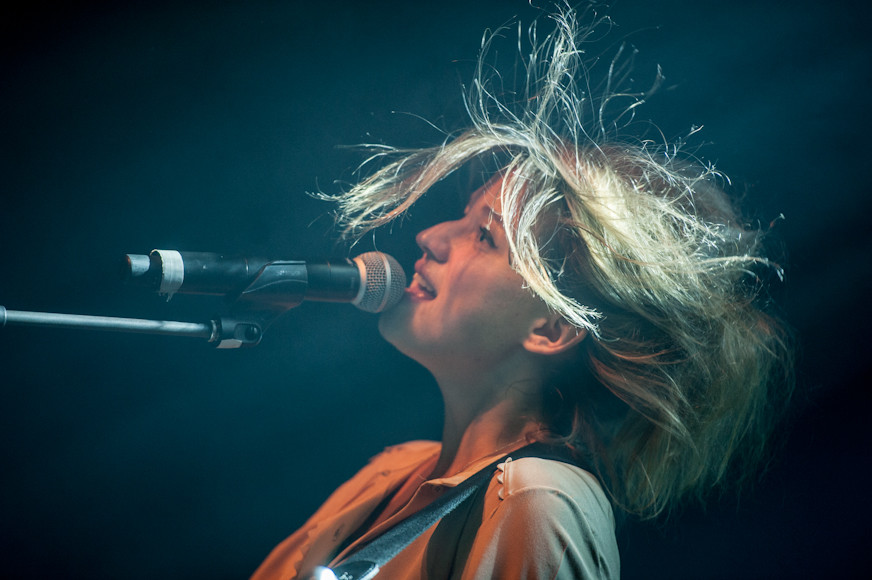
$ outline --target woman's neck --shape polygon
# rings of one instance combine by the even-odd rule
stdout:
[[[480,458],[504,451],[508,452],[535,440],[542,430],[541,413],[538,386],[528,382],[515,384],[507,388],[488,392],[482,385],[448,388],[441,384],[445,406],[441,454],[432,473],[431,478],[449,476],[460,472]]]

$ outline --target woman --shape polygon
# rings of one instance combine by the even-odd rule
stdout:
[[[381,569],[383,578],[618,578],[615,512],[654,517],[687,497],[700,497],[734,473],[747,476],[763,456],[766,439],[789,390],[789,352],[781,326],[758,306],[762,285],[754,272],[775,268],[761,254],[760,233],[744,227],[717,183],[717,172],[679,157],[675,150],[620,136],[616,123],[607,124],[604,111],[624,95],[614,94],[612,68],[602,97],[594,103],[575,83],[586,79],[578,45],[597,27],[595,21],[580,32],[573,12],[556,15],[556,29],[525,61],[528,82],[518,110],[496,98],[480,65],[469,100],[473,128],[436,149],[389,152],[396,157],[338,199],[347,234],[358,235],[398,218],[423,194],[450,173],[472,162],[492,166],[487,183],[472,194],[462,216],[422,231],[416,238],[422,252],[404,300],[381,317],[379,328],[385,339],[433,373],[446,403],[442,443],[414,442],[388,449],[334,493],[303,528],[279,545],[255,573],[254,579],[305,577],[319,564],[336,563],[483,468],[501,460],[481,492],[422,534]],[[522,448],[543,441],[553,452],[528,454]],[[630,114],[643,95],[635,95],[620,111]],[[596,111],[594,121],[585,120],[585,111]]]

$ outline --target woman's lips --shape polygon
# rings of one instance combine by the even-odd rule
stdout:
[[[411,297],[420,300],[433,300],[436,296],[436,292],[424,278],[417,271],[413,276],[410,284],[406,291],[407,294]]]

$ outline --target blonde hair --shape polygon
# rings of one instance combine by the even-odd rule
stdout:
[[[751,465],[761,460],[781,402],[789,393],[789,350],[782,326],[757,306],[761,285],[755,271],[780,268],[761,254],[761,232],[742,225],[719,184],[726,181],[715,169],[683,155],[679,146],[621,136],[645,94],[617,91],[624,78],[622,48],[611,62],[598,98],[593,97],[582,45],[610,21],[589,14],[586,26],[579,26],[576,13],[568,9],[554,15],[555,30],[540,42],[535,24],[529,28],[530,53],[522,62],[527,78],[515,104],[502,101],[493,89],[500,77],[485,65],[493,34],[485,35],[476,75],[466,97],[472,128],[436,147],[416,150],[379,149],[372,158],[384,164],[336,200],[346,236],[355,237],[400,217],[432,186],[471,160],[498,158],[502,169],[501,206],[513,265],[531,291],[570,323],[591,333],[581,348],[586,367],[596,382],[625,404],[616,418],[591,402],[591,388],[581,377],[560,386],[561,403],[551,416],[553,426],[562,425],[559,440],[573,448],[592,450],[614,500],[626,510],[645,516],[655,516],[688,495],[700,495],[724,479],[736,459]],[[622,100],[616,116],[607,112]]]

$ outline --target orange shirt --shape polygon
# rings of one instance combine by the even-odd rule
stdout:
[[[619,578],[619,562],[613,513],[610,505],[595,477],[581,468],[558,461],[526,456],[513,462],[510,457],[498,467],[487,488],[444,517],[383,567],[377,576],[386,580],[458,579],[472,580],[525,578],[532,579]],[[303,527],[277,546],[252,576],[252,580],[306,579],[316,565],[336,565],[347,554],[421,508],[500,457],[505,451],[480,459],[455,476],[426,480],[422,477],[434,466],[440,450],[439,443],[418,441],[391,447],[372,459],[359,473],[335,491]],[[370,530],[337,555],[338,548],[392,492],[399,490]]]

